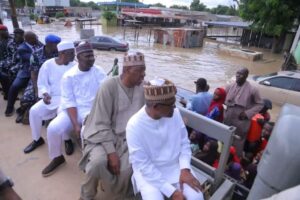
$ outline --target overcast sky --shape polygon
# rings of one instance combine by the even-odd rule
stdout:
[[[190,6],[192,0],[140,0],[140,2],[142,2],[146,4],[150,4],[161,3],[167,6],[168,7],[175,4],[179,5],[183,5]],[[200,2],[204,4],[208,7],[210,8],[215,7],[218,5],[225,5],[229,6],[233,4],[233,0],[200,0]],[[114,0],[93,0],[95,2],[103,2],[112,1]],[[91,1],[91,0],[81,0],[86,2]]]

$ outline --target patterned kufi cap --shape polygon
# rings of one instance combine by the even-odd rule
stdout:
[[[88,42],[81,42],[76,48],[76,54],[78,55],[85,52],[93,51],[92,45]]]
[[[158,78],[160,79],[155,79],[149,82],[144,85],[144,89],[145,99],[148,101],[161,102],[169,100],[175,98],[176,92],[176,88],[174,84],[170,81],[166,79],[164,79]]]
[[[145,66],[145,63],[144,54],[139,52],[135,52],[137,53],[129,54],[128,54],[124,56],[123,65],[124,67],[137,66]]]

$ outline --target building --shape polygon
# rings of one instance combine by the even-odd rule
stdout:
[[[157,28],[155,29],[154,30],[154,42],[175,47],[188,48],[202,47],[203,45],[203,40],[205,36],[205,30],[202,28],[198,29],[192,28]]]
[[[109,2],[98,2],[97,5],[107,7],[114,6],[121,8],[147,8],[150,6],[142,3],[123,2],[115,1],[111,1]]]
[[[6,17],[7,16],[7,12],[10,12],[10,7],[8,1],[9,0],[0,0],[0,18],[2,19]]]
[[[39,7],[51,7],[49,6],[54,7],[70,7],[70,0],[37,0],[36,2],[36,6]]]
[[[200,28],[203,22],[210,21],[241,21],[241,19],[235,19],[239,17],[231,16],[225,16],[212,14],[208,12],[193,11],[187,10],[167,8],[155,7],[151,7],[149,8],[122,8],[121,11],[122,18],[128,20],[137,20],[144,24],[159,25],[163,26],[165,25],[176,26],[200,24]]]

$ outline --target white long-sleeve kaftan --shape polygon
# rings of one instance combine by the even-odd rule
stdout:
[[[179,183],[180,169],[190,169],[191,154],[190,143],[187,135],[187,131],[178,109],[174,110],[173,118],[163,118],[156,120],[150,118],[146,112],[145,107],[144,107],[130,119],[127,125],[126,134],[129,151],[129,160],[132,164],[135,179],[138,189],[142,187],[145,184],[149,184],[160,190],[165,196],[170,197],[176,189],[173,184]]]

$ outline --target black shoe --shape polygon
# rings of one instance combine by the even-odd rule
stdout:
[[[58,168],[60,166],[65,163],[65,159],[63,155],[60,156],[55,158],[47,165],[49,166],[46,166],[42,172],[42,175],[45,177],[52,175]]]
[[[23,119],[23,114],[18,114],[16,119],[15,122],[17,123],[21,123]]]
[[[31,143],[24,149],[24,153],[26,154],[31,152],[37,148],[38,147],[44,144],[45,143],[43,138],[41,137],[40,136],[39,140],[35,141],[35,140]]]
[[[74,151],[74,148],[73,143],[71,139],[67,140],[65,140],[65,151],[67,155],[71,155]]]
[[[14,108],[10,109],[6,109],[5,114],[6,117],[9,117],[13,115],[15,110]]]
[[[22,106],[18,108],[17,107],[16,112],[18,114],[23,114],[24,112],[24,110]]]

